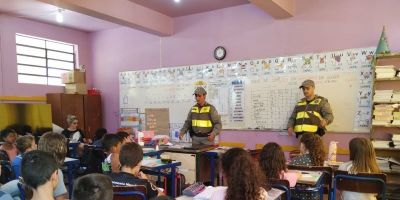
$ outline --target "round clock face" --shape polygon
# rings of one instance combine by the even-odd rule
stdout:
[[[218,47],[214,50],[214,55],[215,59],[220,60],[224,59],[226,55],[226,51],[224,47],[220,46]]]

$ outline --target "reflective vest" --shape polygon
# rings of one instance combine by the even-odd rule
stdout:
[[[315,99],[307,104],[306,100],[303,100],[297,103],[296,110],[297,111],[296,116],[294,131],[297,132],[313,132],[313,133],[317,132],[319,123],[322,118],[321,114],[319,112],[320,108],[320,104],[322,100],[319,96]]]
[[[193,106],[191,110],[191,116],[192,120],[191,127],[191,134],[201,137],[206,137],[213,130],[213,126],[210,113],[212,108],[211,105],[206,105],[202,107]]]

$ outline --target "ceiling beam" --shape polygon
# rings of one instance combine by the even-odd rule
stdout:
[[[58,7],[101,19],[125,26],[161,36],[169,36],[173,34],[173,18],[170,17],[163,14],[127,0],[112,0],[112,4],[110,0],[37,0],[39,1],[53,5]]]
[[[282,19],[292,17],[294,16],[294,0],[249,0],[250,2],[263,10],[273,17],[277,19]]]

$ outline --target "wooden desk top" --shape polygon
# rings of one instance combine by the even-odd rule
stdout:
[[[319,181],[323,174],[323,172],[315,171],[299,171],[300,173],[299,172],[297,183],[305,184],[310,185],[314,185]]]

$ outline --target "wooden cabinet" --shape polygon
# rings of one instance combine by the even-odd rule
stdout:
[[[84,130],[85,134],[87,138],[93,138],[95,133],[96,129],[102,127],[102,116],[101,95],[90,95],[72,94],[54,93],[50,93],[46,95],[48,104],[51,104],[52,112],[52,117],[53,123],[63,128],[67,128],[67,123],[66,119],[69,114],[75,115],[78,119],[78,125],[80,129]]]

